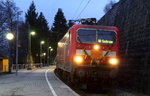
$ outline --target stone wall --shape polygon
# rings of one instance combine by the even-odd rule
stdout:
[[[98,25],[113,26],[115,26],[119,28],[120,32],[120,55],[122,59],[120,60],[122,61],[120,69],[119,77],[120,86],[129,88],[134,89],[140,90],[145,92],[149,92],[150,88],[150,1],[148,0],[121,0],[116,4],[114,5],[112,9],[107,12],[98,22]]]

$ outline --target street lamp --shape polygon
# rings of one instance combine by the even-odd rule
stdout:
[[[40,61],[42,67],[42,45],[46,42],[42,40],[40,43]]]
[[[51,54],[53,50],[51,47],[50,52],[50,64],[52,62],[52,58]]]
[[[47,62],[49,66],[50,64],[50,49],[53,47],[49,46],[47,51],[48,55],[47,53],[48,57],[47,55]]]
[[[8,40],[12,40],[14,37],[15,36],[11,33],[7,33],[6,36],[7,41]]]
[[[33,30],[30,34],[33,36],[36,34]]]
[[[43,56],[46,56],[46,53],[43,53]]]
[[[47,61],[50,61],[48,62],[50,65],[51,61],[51,53],[53,50],[53,49],[50,45],[48,48],[48,56]]]
[[[52,49],[49,51],[53,51],[53,49]]]
[[[20,16],[23,11],[18,11],[17,14],[17,24],[16,28],[17,26],[16,35],[16,77],[18,73],[18,36],[19,28],[17,27],[19,27],[18,23],[19,19],[19,14]]]
[[[45,42],[46,41],[41,41],[40,44],[44,44]]]
[[[50,49],[51,49],[51,46],[47,47]]]
[[[46,60],[46,53],[43,53],[43,60],[45,66]]]
[[[9,54],[8,58],[9,62],[9,73],[11,73],[11,61],[10,63],[11,59],[10,55],[11,57],[10,48],[10,41],[8,44],[8,49],[9,47],[8,51],[9,49]],[[9,32],[10,33],[7,33],[5,38],[9,41],[13,40],[14,38],[14,34]]]
[[[32,51],[31,46],[31,42],[32,36],[33,36],[37,33],[33,31],[29,33],[29,63],[28,70],[31,70],[32,62],[32,54],[31,49]]]

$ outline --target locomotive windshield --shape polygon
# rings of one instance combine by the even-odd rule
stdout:
[[[115,43],[116,39],[116,33],[113,31],[99,30],[91,30],[83,29],[79,29],[78,32],[78,42],[83,43],[97,43],[110,45]]]
[[[81,43],[95,43],[96,39],[96,30],[87,30],[82,29],[78,30],[78,41]]]

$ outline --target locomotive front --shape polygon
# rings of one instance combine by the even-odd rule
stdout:
[[[74,73],[75,77],[79,79],[80,80],[84,79],[93,80],[93,79],[98,80],[104,78],[112,78],[116,76],[117,71],[119,63],[119,32],[117,28],[115,27],[101,27],[81,26],[83,27],[76,28],[75,35],[75,40],[74,38],[75,44],[74,42],[75,48],[75,54],[73,57],[73,61]]]

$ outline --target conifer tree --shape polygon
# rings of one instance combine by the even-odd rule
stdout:
[[[47,40],[48,38],[49,33],[49,29],[47,21],[44,16],[42,12],[41,12],[37,20],[37,25],[38,23],[37,27],[38,25],[38,29],[41,40]]]
[[[38,35],[40,40],[44,40],[45,42],[44,46],[43,47],[43,51],[46,52],[49,45],[49,41],[50,35],[49,29],[47,21],[44,16],[42,12],[41,12],[37,20],[37,26],[38,28],[37,29],[39,34]]]
[[[36,7],[33,1],[32,2],[26,14],[25,13],[26,20],[26,24],[27,22],[30,26],[31,31],[32,30],[36,30],[37,19],[38,13],[36,11]]]
[[[37,20],[38,16],[37,18],[38,14],[36,11],[36,7],[34,3],[35,2],[32,2],[26,14],[25,15],[26,19],[26,23],[28,26],[28,30],[29,34],[28,32],[29,35],[31,31],[35,31],[35,33],[36,31],[36,36],[31,36],[31,45],[32,45],[31,49],[32,55],[34,62],[39,62],[39,58],[36,57],[39,57],[39,53],[40,47],[39,49],[40,40],[38,39],[39,37],[37,35],[38,34],[40,33],[37,31]],[[29,38],[28,39],[29,41]]]
[[[67,22],[63,12],[62,13],[62,9],[59,8],[55,16],[53,26],[52,24],[51,32],[52,30],[51,35],[51,36],[50,40],[51,44],[54,49],[53,53],[51,54],[54,56],[56,56],[56,50],[57,52],[56,48],[57,50],[57,44],[59,41],[65,34],[68,29]]]
[[[28,24],[29,28],[29,32],[34,31],[36,32],[36,35],[35,36],[31,36],[31,42],[32,40],[31,45],[32,45],[31,49],[33,60],[36,62],[41,62],[39,61],[40,59],[40,43],[43,39],[45,42],[45,43],[42,47],[42,51],[45,52],[47,51],[49,34],[49,32],[50,34],[48,25],[47,21],[44,16],[42,12],[41,12],[39,16],[38,17],[38,13],[36,11],[36,7],[34,3],[35,2],[32,2],[26,14],[26,23]]]
[[[66,23],[67,23],[66,19],[63,12],[62,13],[62,9],[59,8],[58,11],[55,16],[53,26],[52,25],[52,30],[55,34],[56,36],[55,39],[56,37],[58,42],[65,34],[68,28]]]

